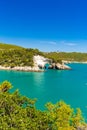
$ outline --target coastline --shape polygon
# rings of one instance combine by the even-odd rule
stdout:
[[[62,60],[63,63],[68,64],[76,63],[87,64],[87,61],[66,61]]]
[[[39,69],[39,67],[34,67],[26,66],[22,67],[20,66],[12,67],[14,68],[8,67],[0,66],[0,70],[8,70],[19,71],[32,72],[43,72],[45,70]]]
[[[10,67],[5,67],[0,65],[0,70],[7,70],[18,71],[31,72],[44,72],[46,70],[42,69],[41,69],[37,66],[32,67],[30,66],[20,66],[12,67],[8,66]],[[65,64],[73,64],[71,63],[80,64],[78,63],[83,64],[87,64],[87,61],[80,62],[76,61],[61,61]],[[68,67],[66,65],[63,66]],[[63,69],[64,71],[64,68]]]

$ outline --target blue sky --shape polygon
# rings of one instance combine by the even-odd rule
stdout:
[[[70,51],[87,52],[87,1],[85,0],[1,0],[0,3],[0,42],[9,43],[10,43],[18,45],[29,48],[37,48],[43,51]]]

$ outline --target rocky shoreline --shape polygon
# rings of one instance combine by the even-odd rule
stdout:
[[[12,67],[8,67],[0,66],[0,70],[8,70],[19,71],[32,72],[44,72],[45,70],[45,66],[40,67],[42,66],[39,67],[39,65],[35,65],[34,67],[28,66],[20,66]],[[72,61],[74,62],[70,61],[63,61],[63,63],[62,64],[58,63],[51,63],[48,68],[49,69],[63,70],[71,70],[72,68],[65,64],[76,63],[80,63],[87,64],[87,62],[80,62]],[[41,68],[42,68],[42,69],[41,70]]]
[[[12,67],[14,68],[8,67],[0,66],[0,70],[8,70],[19,71],[32,72],[42,72],[45,71],[38,68],[40,67],[32,67],[26,66],[22,67],[20,66]]]
[[[33,66],[35,67],[28,66],[24,66],[23,68],[23,66],[9,67],[0,66],[0,70],[8,70],[19,71],[32,72],[44,72],[46,67],[44,66],[45,67]],[[61,70],[69,70],[72,69],[68,66],[64,64],[56,63],[58,64],[52,63],[53,64],[49,65],[48,69],[52,69]]]
[[[59,64],[61,63],[53,63],[47,68],[51,69],[64,70],[71,70],[71,66],[70,68],[69,66],[64,64],[65,63]]]
[[[63,61],[65,60],[61,61],[66,64],[74,63],[78,63],[87,64],[87,61]]]
[[[80,63],[87,64],[87,61],[80,62],[76,61],[66,61],[62,60],[62,63],[54,63],[49,59],[39,55],[33,57],[34,66],[33,67],[29,66],[20,66],[10,67],[0,66],[0,70],[7,70],[20,71],[35,72],[41,72],[45,71],[46,68],[46,66],[48,70],[49,69],[64,70],[71,70],[71,66],[70,68],[67,64],[74,63]],[[45,65],[48,64],[50,65],[48,67]]]
[[[71,68],[63,63],[59,64],[61,63],[51,63],[53,62],[49,59],[39,55],[33,57],[34,66],[33,67],[29,66],[18,66],[12,67],[8,66],[10,67],[0,66],[0,70],[7,70],[20,71],[35,72],[42,72],[46,70],[47,66],[45,65],[49,64],[48,69],[52,69],[63,70],[70,70]]]

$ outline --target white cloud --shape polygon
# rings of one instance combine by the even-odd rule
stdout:
[[[49,41],[51,42],[47,42],[52,45],[56,45],[57,43],[53,41]]]
[[[62,44],[65,44],[66,42],[64,40],[59,42]]]
[[[76,46],[78,44],[74,43],[65,43],[65,45],[70,46]]]
[[[69,46],[76,46],[77,44],[73,42],[65,41],[60,41],[61,44]]]
[[[44,44],[42,43],[47,44],[55,45],[58,44],[54,41],[40,41],[40,43],[41,43]]]

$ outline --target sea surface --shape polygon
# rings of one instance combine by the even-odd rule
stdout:
[[[36,106],[37,108],[42,110],[45,109],[45,105],[48,101],[49,102],[55,103],[61,100],[65,101],[66,103],[72,105],[70,106],[76,108],[80,107],[83,113],[83,115],[87,120],[87,64],[77,64],[73,63],[75,64],[69,64],[70,67],[71,65],[72,70],[47,70],[44,72],[27,72],[11,71],[7,71],[1,70],[0,73],[0,82],[7,80],[11,82],[14,87],[12,88],[11,92],[15,91],[18,88],[21,94],[30,98],[37,98]]]

